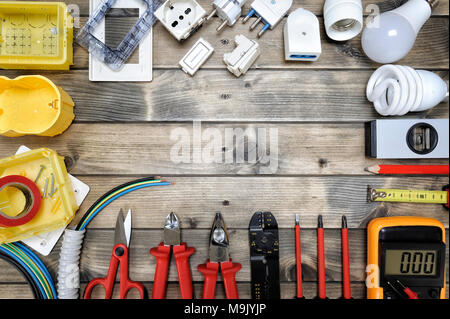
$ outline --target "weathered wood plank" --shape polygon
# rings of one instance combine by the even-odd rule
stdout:
[[[100,276],[104,276],[107,272],[114,240],[114,229],[107,230],[93,229],[87,231],[82,252],[80,271],[81,280],[85,282]],[[132,234],[130,256],[130,278],[139,281],[153,281],[156,266],[155,259],[149,253],[149,249],[158,245],[162,237],[162,230],[133,230]],[[365,277],[366,257],[366,233],[364,229],[349,229],[351,276],[351,281],[364,281]],[[341,282],[341,252],[340,229],[325,229],[326,279],[331,282]],[[242,230],[230,229],[230,253],[234,261],[242,264],[242,268],[237,275],[237,282],[250,282],[250,272],[248,230]],[[207,260],[209,231],[187,229],[182,231],[182,240],[197,250],[190,260],[192,276],[194,281],[203,281],[203,276],[197,270],[197,265],[202,264]],[[295,242],[293,229],[280,229],[280,281],[296,281],[295,262]],[[315,282],[317,278],[316,267],[317,258],[316,247],[316,229],[302,229],[302,268],[304,280]],[[13,268],[9,266],[2,268],[0,275],[0,283],[11,282],[15,283],[23,280],[20,274]],[[42,258],[52,275],[56,275],[60,246],[59,243],[52,253],[47,257]],[[176,267],[170,267],[168,280],[178,282]],[[448,265],[448,249],[446,260]]]
[[[184,74],[181,70],[159,70],[154,72],[154,82],[148,83],[88,82],[88,71],[73,71],[69,74],[62,73],[40,72],[65,89],[75,101],[76,122],[94,121],[138,122],[155,121],[234,121],[319,122],[323,121],[336,122],[361,122],[380,118],[373,106],[366,98],[365,92],[367,83],[373,71],[320,71],[306,70],[301,72],[276,70],[251,70],[243,77],[236,79],[227,70],[200,70],[193,79]],[[423,112],[406,114],[403,118],[449,118],[449,103],[442,103],[430,110]],[[13,77],[17,75],[16,71],[1,71],[2,75]],[[449,75],[448,71],[441,71],[436,73],[448,81]],[[35,74],[35,71],[25,71],[20,74]]]
[[[62,135],[51,139],[32,136],[13,138],[0,137],[0,157],[5,157],[15,153],[18,146],[24,144],[31,148],[50,147],[62,155],[71,157],[74,164],[70,171],[74,174],[97,175],[133,174],[138,175],[173,175],[186,174],[209,175],[259,175],[263,174],[296,175],[339,175],[362,175],[365,167],[381,163],[411,163],[406,160],[378,160],[366,158],[364,151],[364,124],[358,124],[213,124],[195,124],[172,124],[135,124],[131,125],[119,124],[74,124]],[[211,159],[202,155],[202,150],[207,156],[210,150],[206,147],[212,138],[205,134],[205,129],[207,134],[213,134],[218,157]],[[233,141],[231,137],[237,128],[243,131]],[[428,163],[448,163],[447,160],[427,160]],[[180,158],[180,146],[184,147],[185,159]],[[226,132],[229,137],[229,143],[224,142]],[[203,135],[205,141],[196,138]]]
[[[33,298],[31,291],[26,284],[0,284],[0,299],[29,299]],[[282,299],[292,299],[296,292],[296,287],[295,283],[281,283],[281,295]],[[341,285],[337,283],[327,283],[327,294],[330,299],[336,299],[341,297]],[[363,283],[356,282],[352,284],[352,297],[355,299],[365,299],[365,287]],[[306,299],[310,299],[315,298],[317,291],[317,286],[315,283],[305,282],[303,286],[303,291]],[[180,299],[179,286],[177,283],[168,283],[167,290],[167,299]],[[238,288],[240,299],[251,299],[250,283],[238,283]],[[225,299],[223,284],[218,282],[216,293],[216,299]],[[203,286],[201,283],[194,283],[194,287],[195,295],[197,299],[201,298]],[[94,288],[92,295],[92,299],[100,299],[104,298],[104,293],[100,289]],[[150,298],[153,285],[150,283],[143,283]],[[119,285],[116,284],[112,298],[119,299]],[[137,291],[131,290],[127,299],[139,298]],[[82,284],[81,290],[84,291],[86,284]]]
[[[340,43],[330,40],[326,35],[322,18],[320,18],[322,45],[322,54],[318,61],[313,63],[289,62],[284,61],[284,49],[283,26],[285,21],[281,22],[281,26],[265,34],[262,38],[257,40],[261,47],[262,53],[252,68],[293,69],[297,70],[312,69],[373,69],[381,66],[366,57],[362,49],[360,36],[349,41]],[[250,32],[248,26],[251,21],[244,25],[239,22],[232,28],[226,28],[220,33],[216,33],[216,28],[219,23],[219,19],[212,19],[211,22],[205,23],[202,29],[183,43],[179,43],[159,22],[154,28],[153,52],[154,56],[154,68],[179,68],[178,62],[201,36],[214,46],[215,52],[201,68],[225,69],[223,58],[224,53],[230,52],[235,48],[234,37],[238,34],[242,34],[251,39],[256,39],[256,31]],[[433,18],[425,24],[418,36],[415,46],[408,55],[396,64],[411,66],[415,68],[436,69],[447,69],[449,65],[448,58],[448,18]],[[113,43],[121,40],[124,36],[123,29],[128,30],[137,18],[111,18],[111,24],[117,25],[106,32]],[[87,51],[77,45],[75,45],[74,69],[86,69],[89,65]],[[429,55],[429,49],[433,47],[433,56],[429,59],[422,58]]]
[[[179,216],[182,228],[210,229],[214,212],[220,211],[225,215],[228,228],[246,228],[253,213],[257,211],[271,211],[275,216],[280,228],[292,228],[296,212],[300,214],[302,227],[313,228],[317,225],[317,214],[323,215],[327,228],[341,228],[340,214],[346,214],[350,228],[365,228],[367,221],[374,217],[411,215],[412,216],[427,216],[440,220],[448,227],[448,211],[439,205],[391,203],[366,203],[367,185],[383,188],[415,189],[419,187],[426,189],[439,189],[448,182],[448,178],[426,177],[413,178],[397,177],[388,177],[384,178],[367,176],[349,177],[332,176],[334,177],[246,177],[170,177],[166,179],[175,184],[169,187],[142,190],[128,194],[122,199],[112,203],[90,223],[89,228],[114,228],[116,215],[120,208],[132,209],[134,228],[160,229],[165,218],[170,211],[176,212]],[[90,185],[91,191],[71,225],[76,225],[91,204],[111,188],[129,181],[135,177],[128,177],[82,176],[80,179]]]
[[[304,8],[309,10],[313,12],[317,15],[322,15],[323,7],[325,0],[294,0],[290,12],[298,8]],[[363,8],[366,8],[368,4],[379,4],[381,12],[387,11],[392,9],[396,7],[400,4],[404,2],[404,0],[363,0]],[[449,12],[449,0],[440,0],[438,5],[433,11],[433,16],[448,16]],[[89,0],[72,0],[65,2],[69,4],[74,4],[79,6],[81,15],[85,16],[89,15]],[[207,0],[198,0],[198,1],[206,11],[212,10],[211,1]],[[248,0],[244,6],[243,14],[246,14],[249,10],[252,1]],[[48,0],[46,1],[54,2],[61,1],[59,0]],[[124,10],[123,15],[128,14]]]

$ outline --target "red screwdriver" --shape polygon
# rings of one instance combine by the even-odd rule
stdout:
[[[350,274],[349,251],[349,245],[348,232],[347,221],[346,216],[342,216],[341,240],[342,242],[342,263],[343,297],[345,299],[351,299],[351,291]]]
[[[302,272],[301,255],[301,251],[300,230],[300,218],[299,214],[296,214],[295,226],[295,230],[296,256],[296,260],[297,282],[297,294],[296,298],[299,299],[304,299],[303,293],[302,282]]]
[[[320,214],[318,218],[317,241],[317,249],[318,267],[317,265],[318,271],[318,299],[326,299],[326,288],[325,265],[325,260],[324,241],[324,237],[323,220]]]

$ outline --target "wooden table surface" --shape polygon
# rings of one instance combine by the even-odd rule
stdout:
[[[341,296],[341,263],[340,232],[341,214],[347,215],[350,231],[351,278],[354,298],[365,298],[366,224],[372,217],[408,215],[438,218],[448,229],[449,213],[439,205],[366,203],[367,186],[414,189],[439,189],[448,182],[448,177],[430,176],[422,177],[372,176],[364,171],[365,167],[385,162],[366,158],[364,152],[364,122],[380,118],[365,96],[365,86],[372,72],[379,66],[368,59],[362,51],[359,37],[344,43],[335,43],[328,39],[323,28],[323,0],[295,0],[290,12],[300,7],[310,10],[320,17],[323,53],[317,63],[288,63],[284,61],[283,29],[286,18],[272,31],[268,31],[259,41],[262,54],[246,75],[236,78],[227,71],[222,61],[223,53],[233,51],[235,35],[242,34],[254,40],[256,34],[238,21],[233,28],[226,27],[219,35],[215,32],[220,20],[215,17],[183,44],[178,43],[158,22],[154,27],[153,51],[154,70],[152,83],[89,82],[88,77],[88,53],[76,44],[74,50],[74,66],[68,71],[1,70],[0,74],[11,78],[26,74],[43,74],[66,90],[75,101],[76,120],[65,133],[53,138],[38,137],[0,138],[0,157],[11,156],[21,144],[32,148],[49,147],[70,158],[69,172],[88,184],[91,191],[74,220],[73,225],[94,201],[112,187],[139,177],[159,175],[175,184],[169,187],[137,191],[113,203],[93,220],[87,231],[81,261],[81,277],[83,288],[91,278],[106,275],[112,246],[115,218],[120,208],[133,209],[133,229],[131,246],[130,277],[145,284],[151,293],[156,260],[147,252],[161,241],[164,217],[173,210],[181,217],[182,239],[197,250],[190,261],[197,296],[201,296],[202,276],[195,268],[206,260],[209,230],[216,211],[221,211],[230,230],[232,258],[244,266],[237,276],[240,297],[250,298],[250,276],[248,222],[255,211],[271,211],[277,219],[280,229],[280,275],[283,298],[292,298],[295,293],[294,221],[296,212],[300,214],[302,230],[302,254],[305,294],[308,298],[316,296],[316,244],[315,229],[318,215],[323,214],[326,231],[326,275],[328,296],[334,299]],[[278,170],[273,174],[261,174],[262,163],[218,164],[175,164],[169,155],[174,143],[169,134],[179,127],[192,133],[194,120],[201,121],[202,129],[217,128],[221,134],[228,128],[278,128]],[[449,0],[440,0],[440,4],[421,31],[411,52],[397,64],[434,71],[449,82]],[[214,54],[193,78],[181,71],[177,63],[200,36],[204,38],[216,48]],[[5,262],[0,261],[0,298],[31,298],[32,294],[21,275]],[[108,24],[118,28],[108,28],[108,41],[117,41],[133,23],[136,19],[128,10],[121,10],[108,17]],[[443,103],[433,109],[415,114],[407,114],[404,118],[449,118],[449,104]],[[55,279],[60,248],[59,243],[50,255],[42,258]],[[176,269],[172,263],[169,276],[168,298],[179,298]],[[89,0],[71,0],[80,7],[81,23],[87,21]],[[364,0],[362,4],[379,3],[382,9],[392,8],[395,1]],[[198,1],[207,11],[211,10],[211,0]],[[419,163],[446,163],[446,160],[426,160]],[[221,285],[217,295],[224,297]],[[103,292],[96,290],[96,296],[100,298]],[[243,11],[248,12],[250,0]],[[388,163],[406,163],[393,160]]]

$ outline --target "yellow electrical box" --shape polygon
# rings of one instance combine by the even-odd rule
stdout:
[[[15,1],[0,1],[0,68],[9,69],[36,69],[59,70],[68,70],[73,63],[73,17],[68,13],[68,9],[65,3],[61,2]]]
[[[35,217],[30,221],[20,226],[8,227],[0,227],[0,244],[22,240],[37,235],[59,229],[69,224],[78,209],[74,193],[70,179],[65,166],[63,157],[58,155],[55,151],[47,148],[42,148],[33,150],[6,158],[0,160],[0,178],[11,175],[19,175],[25,177],[34,182],[41,192],[42,199],[41,206]],[[24,202],[22,194],[19,194],[20,190],[11,187],[3,189],[0,193],[0,210],[6,216],[10,216],[14,217],[14,212],[20,209]]]
[[[50,80],[42,76],[22,76],[12,79],[0,76],[0,135],[11,137],[26,135],[53,136],[63,133],[70,125],[75,117],[73,111],[74,103],[70,96],[61,88],[57,86]]]

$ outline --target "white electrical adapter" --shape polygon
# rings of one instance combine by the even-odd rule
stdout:
[[[285,60],[292,61],[317,61],[321,53],[321,48],[320,27],[318,18],[311,12],[305,9],[299,8],[290,14],[285,25],[284,32],[285,56]]]
[[[246,73],[260,55],[260,51],[259,44],[255,41],[249,39],[242,35],[236,35],[235,40],[237,46],[233,52],[224,54],[223,62],[227,65],[227,69],[237,77],[241,76],[241,75]]]
[[[223,22],[218,26],[217,31],[219,31],[226,25],[230,26],[230,27],[234,25],[240,16],[242,11],[242,7],[247,0],[214,0],[213,4],[213,8],[212,12],[208,15],[207,20],[211,19],[216,13]]]
[[[280,21],[286,14],[292,5],[293,0],[255,0],[251,5],[251,10],[243,20],[243,23],[246,23],[254,14],[258,17],[250,27],[250,30],[253,30],[259,23],[259,22],[263,21],[264,25],[258,34],[258,37],[261,37],[270,27],[271,31]]]
[[[214,52],[214,49],[211,44],[202,38],[200,38],[188,52],[179,62],[181,67],[184,72],[193,76],[198,70]]]
[[[165,27],[178,41],[182,41],[186,39],[200,28],[205,20],[206,12],[195,0],[168,0],[153,13],[156,17]]]

